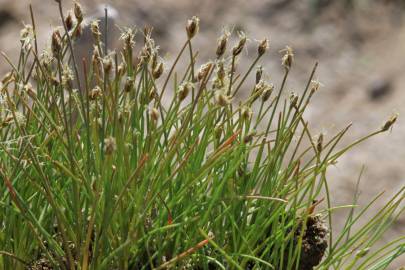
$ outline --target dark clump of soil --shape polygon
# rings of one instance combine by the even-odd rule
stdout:
[[[309,216],[307,220],[306,230],[303,236],[301,252],[299,270],[311,270],[320,263],[328,246],[327,240],[328,230],[325,224],[317,214],[316,216]],[[301,232],[301,225],[296,232],[296,237],[298,238]]]

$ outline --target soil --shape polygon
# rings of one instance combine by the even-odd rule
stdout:
[[[365,142],[340,159],[337,165],[328,174],[335,205],[351,203],[356,181],[362,165],[367,165],[362,177],[360,201],[363,205],[379,192],[385,191],[383,199],[378,201],[368,217],[382,206],[385,200],[405,185],[405,139],[405,121],[402,116],[405,112],[405,79],[403,75],[405,68],[405,3],[400,0],[333,1],[329,0],[223,0],[219,1],[211,0],[190,1],[179,0],[145,1],[136,0],[130,1],[118,0],[112,1],[82,0],[86,13],[94,17],[100,16],[103,7],[102,2],[106,2],[116,10],[109,13],[115,18],[109,21],[120,26],[133,25],[153,25],[155,38],[169,64],[185,37],[184,25],[187,18],[197,14],[201,19],[200,33],[195,39],[196,47],[200,48],[199,63],[214,58],[217,38],[221,33],[222,27],[227,26],[235,31],[244,30],[251,39],[248,52],[243,53],[243,57],[251,59],[256,52],[257,40],[269,36],[271,49],[262,64],[275,86],[281,83],[282,70],[278,51],[288,44],[295,50],[295,62],[287,83],[287,91],[293,90],[299,94],[303,89],[314,62],[319,61],[317,76],[324,86],[314,99],[305,117],[309,120],[313,134],[325,133],[325,140],[352,121],[353,126],[344,140],[341,147],[355,139],[379,128],[392,113],[399,113],[400,117],[393,130]],[[24,22],[30,23],[28,4],[32,3],[36,17],[41,49],[49,43],[49,34],[52,28],[59,25],[56,2],[49,0],[0,0],[0,48],[15,61],[18,54],[19,31]],[[405,218],[403,214],[393,225],[382,242],[404,233]],[[339,210],[333,221],[334,229],[341,227],[347,211]],[[388,269],[395,269],[405,264],[404,256]],[[3,60],[0,66],[0,75],[9,70]],[[111,44],[115,42],[117,36],[111,35]],[[242,90],[238,98],[245,97]],[[70,1],[64,0],[67,9]]]
[[[311,270],[320,263],[323,257],[328,246],[327,239],[328,233],[328,229],[320,216],[314,215],[316,216],[309,216],[307,220],[305,233],[303,234],[302,243],[302,248],[300,257],[300,261],[299,270]],[[297,230],[296,234],[296,238],[298,239],[302,230]],[[298,228],[302,228],[299,225]]]

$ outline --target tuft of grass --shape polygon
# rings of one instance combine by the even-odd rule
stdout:
[[[240,40],[229,49],[228,32],[219,38],[217,48],[206,48],[215,51],[216,58],[197,68],[197,52],[191,44],[199,29],[199,19],[194,17],[187,21],[184,44],[171,66],[167,68],[160,57],[149,28],[143,29],[143,44],[135,47],[135,29],[124,29],[121,37],[122,49],[109,50],[106,33],[101,33],[97,20],[90,25],[94,40],[94,48],[91,59],[76,59],[75,45],[83,30],[83,10],[76,1],[71,13],[64,15],[61,1],[57,1],[62,25],[51,34],[51,48],[40,51],[37,45],[34,15],[31,8],[32,22],[21,31],[21,50],[18,62],[14,64],[3,54],[11,70],[2,80],[0,106],[0,269],[64,269],[68,270],[141,269],[384,269],[405,251],[405,236],[377,248],[374,244],[403,211],[404,186],[366,223],[358,227],[358,221],[381,195],[362,208],[357,205],[357,196],[351,205],[333,207],[326,172],[346,152],[368,138],[390,130],[396,119],[392,117],[380,128],[346,146],[340,146],[339,142],[351,125],[331,137],[313,135],[303,115],[321,84],[313,80],[317,65],[313,69],[301,95],[292,94],[285,99],[284,87],[294,60],[293,50],[289,47],[282,51],[283,77],[279,86],[264,80],[262,67],[257,69],[255,81],[251,82],[249,77],[268,49],[268,39],[258,42],[257,54],[244,75],[237,72],[236,63],[245,47],[247,38],[243,33],[239,35]],[[342,207],[351,208],[343,230],[333,231],[333,212]],[[250,91],[248,98],[235,105],[234,98],[239,91]],[[184,68],[178,65],[181,58],[189,61]]]

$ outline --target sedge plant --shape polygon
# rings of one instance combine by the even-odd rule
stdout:
[[[239,73],[236,64],[246,45],[247,37],[241,33],[236,44],[229,45],[229,33],[223,33],[213,51],[214,59],[198,68],[193,39],[199,31],[199,19],[194,17],[187,21],[184,44],[170,67],[166,68],[151,35],[151,28],[146,28],[138,34],[144,41],[137,47],[135,43],[135,29],[123,29],[120,48],[109,48],[107,33],[101,33],[98,20],[90,24],[94,45],[91,58],[78,59],[75,46],[83,31],[84,17],[81,6],[75,1],[72,13],[64,14],[61,0],[58,4],[62,26],[52,32],[50,49],[40,50],[37,46],[35,20],[31,7],[32,22],[21,31],[21,47],[19,59],[15,64],[3,53],[3,57],[10,66],[10,72],[3,77],[1,85],[0,128],[0,269],[62,269],[67,270],[166,269],[383,269],[405,252],[404,235],[383,246],[375,246],[376,242],[403,211],[404,186],[370,219],[359,227],[359,221],[381,195],[364,207],[357,206],[357,196],[350,205],[333,207],[326,172],[346,152],[368,138],[389,131],[396,119],[395,115],[373,132],[345,146],[339,143],[351,125],[329,138],[312,133],[304,113],[321,84],[314,80],[317,64],[313,68],[301,95],[284,95],[286,80],[295,60],[293,50],[287,46],[282,52],[282,65],[284,76],[277,87],[264,79],[262,68],[255,68],[270,47],[267,38],[259,42],[256,56],[243,75]],[[343,207],[350,209],[344,227],[336,232],[333,227],[334,211]],[[248,91],[248,98],[235,103],[238,91]],[[257,71],[253,81],[249,75]]]

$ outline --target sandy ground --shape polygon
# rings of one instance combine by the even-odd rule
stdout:
[[[317,76],[324,86],[314,99],[306,116],[311,124],[313,134],[325,133],[326,137],[331,136],[352,121],[353,126],[343,141],[342,146],[380,127],[392,113],[399,113],[400,117],[392,132],[380,135],[362,144],[340,159],[338,164],[329,172],[329,180],[335,195],[333,199],[335,204],[348,204],[353,196],[355,182],[363,164],[367,167],[362,177],[360,202],[364,204],[380,191],[387,191],[373,210],[377,210],[389,196],[405,185],[405,118],[405,29],[405,3],[399,0],[336,1],[320,0],[278,0],[266,1],[254,0],[188,1],[184,0],[140,1],[136,0],[128,1],[121,0],[113,1],[81,0],[88,14],[94,17],[104,6],[100,3],[107,3],[116,9],[117,13],[114,23],[118,25],[154,26],[156,42],[162,46],[161,51],[169,63],[185,38],[184,25],[187,18],[197,14],[201,19],[201,32],[195,40],[196,45],[200,50],[201,61],[214,58],[216,40],[224,26],[236,30],[244,30],[252,40],[249,44],[250,53],[245,52],[243,58],[254,58],[258,38],[270,37],[271,50],[262,64],[276,86],[281,83],[282,70],[278,51],[288,44],[295,49],[296,61],[288,81],[287,89],[301,93],[314,62],[319,61]],[[15,59],[18,51],[19,30],[24,22],[30,23],[28,5],[33,4],[39,31],[39,40],[47,40],[52,27],[59,26],[56,2],[49,0],[0,0],[0,49]],[[405,233],[405,219],[404,214],[388,233],[384,241]],[[405,264],[405,258],[401,258],[390,270]],[[341,224],[343,211],[335,219],[337,225]],[[5,73],[5,64],[1,62],[0,73]],[[66,8],[70,8],[70,1],[64,1]],[[40,47],[46,46],[46,42],[41,42]]]

